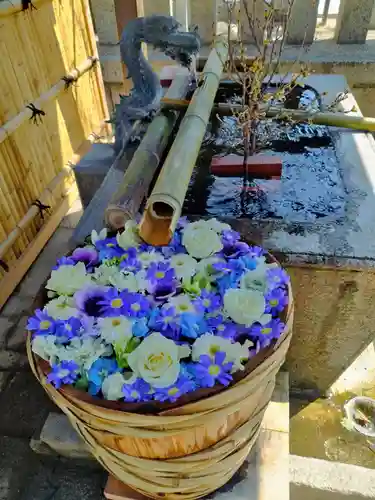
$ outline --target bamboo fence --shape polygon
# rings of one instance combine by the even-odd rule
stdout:
[[[35,8],[22,11],[21,2],[1,2],[0,7],[0,120],[0,265],[0,308],[28,268],[64,215],[62,207],[69,207],[69,200],[74,198],[75,187],[74,178],[69,166],[85,153],[108,117],[105,95],[90,12],[87,0],[33,0]],[[40,110],[36,117],[33,109]]]

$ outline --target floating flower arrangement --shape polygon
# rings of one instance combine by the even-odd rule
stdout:
[[[140,239],[136,222],[128,222],[124,230],[113,236],[105,231],[93,232],[86,246],[74,250],[71,255],[58,260],[45,286],[47,297],[43,309],[38,309],[27,323],[32,336],[32,351],[48,365],[47,380],[57,388],[70,385],[95,397],[128,403],[162,402],[175,403],[181,397],[205,388],[226,388],[243,372],[249,360],[278,339],[286,329],[282,319],[288,304],[288,275],[276,262],[272,262],[262,248],[246,244],[230,226],[215,219],[190,222],[181,218],[170,245],[163,247],[150,247]]]

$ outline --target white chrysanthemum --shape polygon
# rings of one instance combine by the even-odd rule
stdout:
[[[183,280],[188,280],[194,275],[196,270],[197,262],[194,258],[189,255],[183,254],[177,254],[171,257],[171,265],[175,270],[177,277]]]
[[[64,350],[59,352],[59,357],[60,361],[74,361],[81,367],[87,370],[89,370],[94,362],[102,356],[108,356],[112,354],[112,347],[104,343],[101,338],[94,339],[94,338],[89,337],[87,338],[73,338],[68,346]]]
[[[273,268],[278,267],[277,263],[266,263],[266,257],[262,256],[255,259],[257,267],[253,270],[249,270],[242,276],[240,284],[241,288],[259,291],[264,294],[267,290],[268,285],[267,280],[267,272]]]
[[[212,269],[213,264],[216,264],[221,262],[225,262],[225,259],[218,257],[208,257],[210,258],[202,259],[197,265],[197,272],[206,278],[212,281],[215,280],[215,274],[213,274],[209,271]]]
[[[60,295],[72,295],[77,291],[83,288],[91,283],[91,277],[87,274],[85,266],[83,262],[79,262],[74,266],[60,266],[57,270],[53,270],[49,279],[46,285],[46,289],[54,291]]]
[[[138,232],[138,226],[135,221],[127,221],[124,230],[121,234],[117,232],[116,238],[118,245],[125,250],[131,247],[138,247],[141,242]]]
[[[57,298],[50,301],[46,306],[46,310],[49,316],[50,316],[54,319],[59,320],[66,320],[72,317],[77,317],[81,314],[74,306],[74,299],[71,297],[61,295]]]
[[[100,334],[103,340],[110,344],[119,343],[125,348],[127,344],[132,337],[132,328],[133,324],[129,319],[124,316],[120,316],[116,317],[107,317],[98,319],[98,326],[100,330]]]
[[[137,255],[137,259],[141,262],[144,268],[150,267],[149,266],[153,263],[155,263],[160,262],[164,260],[162,255],[154,251],[150,251],[152,252],[142,252]]]
[[[179,376],[180,370],[180,359],[189,355],[190,349],[181,350],[172,340],[168,339],[159,333],[155,332],[148,336],[143,341],[127,358],[128,363],[135,375],[143,379],[153,387],[158,388],[168,387],[176,382]]]
[[[214,230],[204,227],[192,228],[190,224],[183,232],[182,242],[189,254],[193,257],[201,259],[209,257],[218,252],[224,247],[219,236]]]
[[[116,288],[121,291],[126,289],[131,292],[135,292],[139,291],[139,283],[135,275],[131,273],[125,274],[120,271],[112,276],[110,279],[110,284]]]
[[[95,271],[93,275],[93,279],[97,284],[102,285],[110,285],[112,277],[119,273],[120,271],[119,267],[115,265],[111,265],[111,266],[104,264],[103,264],[96,268],[95,267]]]
[[[253,323],[261,321],[265,311],[266,303],[263,293],[254,290],[240,289],[228,289],[224,296],[224,311],[232,320],[239,324],[247,326],[251,326]]]
[[[196,310],[194,305],[191,300],[189,295],[185,294],[181,294],[173,297],[168,300],[167,307],[171,306],[175,308],[177,314],[186,313],[196,313]]]
[[[215,218],[213,218],[206,221],[208,227],[216,232],[220,234],[221,233],[226,230],[231,230],[231,226],[229,224],[221,222]]]
[[[96,230],[92,230],[91,235],[91,240],[94,245],[95,245],[97,241],[103,240],[107,238],[107,230],[108,229],[104,228],[98,233]]]
[[[102,384],[102,392],[105,399],[112,401],[118,400],[123,398],[123,394],[122,390],[123,386],[126,381],[123,374],[117,372],[105,378]]]
[[[243,363],[247,361],[249,357],[249,348],[253,345],[251,341],[246,341],[244,345],[238,343],[232,343],[231,340],[222,337],[216,336],[211,333],[204,334],[195,341],[192,347],[192,360],[198,362],[201,355],[207,355],[214,359],[216,352],[224,352],[226,356],[225,362],[233,362],[232,373],[243,369]]]
[[[44,336],[39,334],[32,339],[32,351],[36,354],[41,358],[47,361],[52,364],[54,364],[59,356],[59,353],[62,347],[56,344],[57,337],[53,335]]]

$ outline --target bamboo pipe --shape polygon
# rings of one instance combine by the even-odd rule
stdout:
[[[200,84],[196,90],[171,148],[160,173],[155,186],[148,200],[139,228],[140,236],[148,243],[154,245],[167,245],[172,236],[181,212],[184,199],[211,113],[212,107],[228,52],[226,44],[219,38],[211,51],[206,64],[201,75]]]
[[[375,132],[375,118],[342,113],[338,112],[319,112],[313,113],[302,110],[293,110],[275,106],[270,107],[266,105],[260,105],[260,113],[265,112],[265,116],[271,118],[281,117],[279,119],[290,119],[296,121],[307,121],[319,125],[325,125],[345,128],[367,132]],[[224,116],[229,116],[243,111],[247,109],[240,105],[231,105],[224,103],[219,103],[212,108],[212,113]],[[181,110],[186,109],[189,105],[190,101],[184,100],[175,100],[164,98],[162,100],[162,108],[166,109]]]
[[[106,122],[100,125],[97,131],[93,131],[79,148],[68,163],[68,165],[64,167],[58,175],[54,177],[38,198],[42,204],[48,205],[50,197],[53,196],[54,191],[62,184],[64,180],[70,176],[73,176],[73,172],[70,165],[76,163],[87,153],[88,149],[102,131],[106,126]],[[33,205],[22,218],[18,223],[16,227],[12,230],[4,241],[0,243],[0,260],[12,246],[25,229],[29,226],[40,212],[39,208]]]
[[[133,157],[124,175],[122,183],[120,187],[112,197],[110,203],[105,212],[105,220],[107,225],[113,229],[119,229],[125,226],[126,221],[134,218],[144,198],[147,194],[150,185],[153,179],[160,162],[160,159],[168,144],[170,136],[177,121],[179,113],[171,111],[159,114],[154,118]],[[188,91],[190,79],[190,75],[183,74],[175,77],[169,89],[166,94],[168,98],[183,98]]]
[[[1,143],[24,122],[32,117],[33,111],[26,107],[23,110],[4,124],[0,126],[0,143]],[[51,99],[56,97],[66,86],[66,82],[63,78],[50,89],[35,100],[33,101],[34,107],[39,108]],[[81,64],[76,68],[73,69],[64,77],[73,79],[75,81],[94,66],[98,60],[96,57],[92,57],[90,56]]]

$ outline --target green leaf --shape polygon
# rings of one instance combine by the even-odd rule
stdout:
[[[76,382],[74,385],[74,387],[80,390],[84,390],[86,391],[88,387],[88,379],[86,375],[82,375]]]

